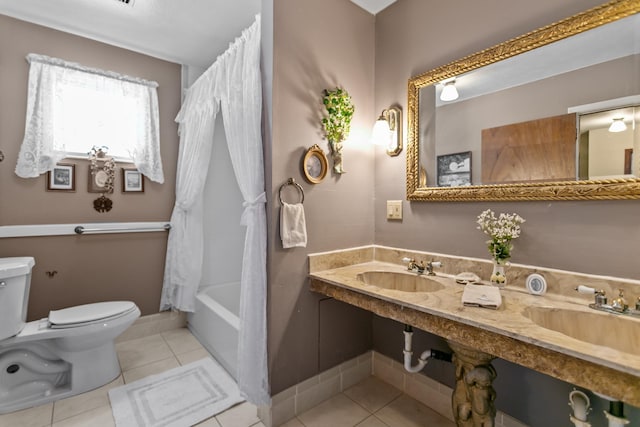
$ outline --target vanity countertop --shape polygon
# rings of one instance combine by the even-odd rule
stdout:
[[[581,328],[589,328],[591,332],[616,339],[637,340],[638,334],[634,333],[627,337],[610,330],[598,320],[613,316],[618,318],[622,316],[600,312],[590,309],[583,298],[549,294],[541,296],[531,295],[521,286],[508,286],[501,288],[502,304],[497,310],[477,307],[463,306],[461,300],[465,285],[456,283],[453,277],[441,274],[427,278],[443,283],[443,288],[429,292],[406,292],[369,285],[358,279],[358,274],[373,271],[382,271],[412,274],[403,265],[373,260],[317,271],[310,272],[312,290],[369,310],[379,315],[400,321],[471,347],[624,401],[635,406],[640,406],[640,343],[630,343],[621,351],[602,345],[595,345],[538,325],[525,314],[533,310],[569,311],[575,317],[575,312],[585,312],[589,324],[581,324],[577,321],[572,326],[562,325],[579,334]],[[632,329],[640,328],[640,319],[625,317],[624,322],[632,322]]]

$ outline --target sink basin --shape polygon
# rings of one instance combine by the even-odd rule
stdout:
[[[444,288],[443,284],[427,276],[418,275],[414,273],[406,273],[382,271],[369,271],[358,274],[357,278],[366,284],[381,288],[401,291],[406,292],[434,292]]]
[[[640,320],[619,315],[596,312],[586,312],[545,307],[529,307],[524,310],[524,315],[538,325],[546,329],[555,331],[576,339],[596,345],[608,347],[626,353],[637,354],[640,347]]]

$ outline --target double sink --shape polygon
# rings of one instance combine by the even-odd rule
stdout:
[[[560,308],[547,303],[554,303],[545,297],[530,296],[535,304],[524,307],[519,313],[539,327],[565,335],[579,341],[609,348],[636,356],[640,353],[640,320],[628,317],[592,311],[573,309],[563,304]],[[357,280],[370,287],[402,293],[411,293],[415,294],[439,292],[450,286],[454,290],[463,288],[452,277],[419,275],[412,272],[374,270],[361,272],[356,275]],[[504,292],[508,298],[509,293],[514,291],[507,288]]]
[[[436,276],[422,275],[407,271],[407,267],[386,259],[402,259],[405,253],[399,250],[378,249],[375,256],[360,249],[356,254],[329,253],[310,256],[310,289],[314,291],[394,320],[405,323],[447,339],[594,391],[623,401],[635,406],[640,406],[640,319],[589,309],[592,296],[578,295],[573,289],[582,279],[567,281],[569,272],[536,270],[552,278],[553,283],[562,282],[562,286],[555,285],[543,296],[529,294],[524,287],[524,276],[514,267],[506,273],[510,278],[509,285],[501,289],[502,304],[497,310],[464,306],[461,299],[466,286],[456,282],[455,276],[438,271]],[[463,259],[462,270],[473,266]],[[627,288],[630,294],[636,289]]]

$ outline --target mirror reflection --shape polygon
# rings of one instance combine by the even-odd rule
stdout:
[[[640,15],[633,15],[492,64],[421,87],[418,93],[419,128],[417,146],[417,187],[447,187],[494,184],[535,183],[640,177],[640,156],[633,156],[633,151],[640,152],[640,139],[636,126],[640,99]],[[459,155],[464,155],[464,171],[447,169],[448,165],[460,163]],[[614,120],[627,128],[619,132],[609,131]]]
[[[578,179],[590,180],[640,177],[640,173],[637,156],[634,157],[633,152],[640,153],[640,130],[637,125],[640,117],[640,108],[636,106],[615,109],[579,115],[578,153]]]

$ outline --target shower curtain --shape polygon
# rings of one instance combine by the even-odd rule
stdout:
[[[188,90],[186,98],[176,120],[179,124],[180,148],[176,186],[176,201],[171,220],[161,304],[161,310],[174,309],[193,312],[195,296],[201,278],[203,251],[202,194],[210,157],[216,115],[221,108],[225,127],[226,137],[234,172],[244,199],[244,210],[239,222],[247,227],[245,240],[241,279],[240,322],[238,353],[238,385],[244,397],[255,405],[270,403],[267,366],[266,313],[266,221],[261,123],[260,20],[258,15],[255,21]]]

